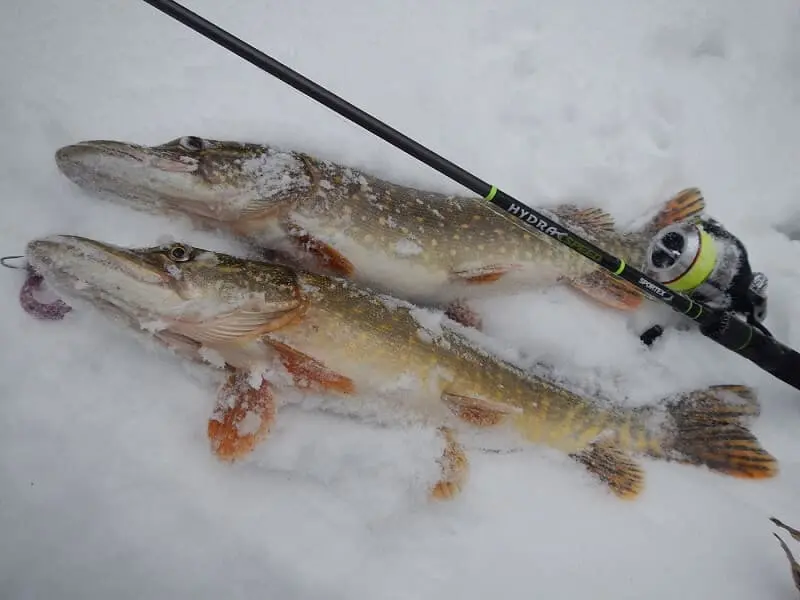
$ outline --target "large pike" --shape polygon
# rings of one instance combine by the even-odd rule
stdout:
[[[625,310],[637,308],[643,299],[639,291],[564,245],[533,229],[549,227],[547,222],[532,220],[533,230],[486,201],[476,197],[457,197],[399,185],[357,170],[299,152],[257,144],[211,140],[188,135],[154,147],[118,141],[86,141],[60,148],[56,153],[58,169],[84,190],[143,210],[189,216],[200,226],[223,231],[263,247],[286,252],[297,261],[313,257],[318,267],[395,296],[427,306],[465,305],[471,299],[541,287],[563,281],[606,305]],[[685,190],[666,202],[645,227],[633,232],[618,232],[611,216],[596,208],[581,208],[567,204],[541,210],[630,264],[640,266],[652,234],[667,224],[695,216],[704,210],[704,201],[698,189]],[[298,263],[313,270],[314,264]]]
[[[460,427],[496,428],[563,451],[581,463],[621,497],[635,497],[643,487],[643,472],[634,454],[698,465],[732,476],[757,479],[775,476],[779,465],[747,428],[745,421],[758,413],[758,404],[751,389],[735,385],[717,386],[676,395],[656,405],[632,408],[581,395],[547,378],[524,371],[490,353],[487,337],[430,311],[359,286],[349,280],[295,269],[280,264],[243,259],[179,243],[146,248],[125,248],[81,237],[57,236],[31,241],[26,251],[30,265],[67,298],[87,301],[187,356],[224,367],[231,373],[208,431],[217,454],[233,458],[246,454],[266,434],[276,414],[270,390],[309,384],[345,404],[353,415],[386,415],[440,427],[447,439],[442,478],[433,490],[436,496],[449,496],[461,489],[468,461],[455,436]]]

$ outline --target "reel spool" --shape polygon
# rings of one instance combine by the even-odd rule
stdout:
[[[746,250],[741,242],[712,218],[700,221],[676,223],[662,229],[653,238],[646,252],[643,271],[650,277],[673,291],[684,294],[717,309],[731,311],[768,334],[762,324],[767,314],[767,276],[760,272],[752,273]]]

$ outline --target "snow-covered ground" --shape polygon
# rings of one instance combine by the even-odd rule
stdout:
[[[764,408],[753,430],[782,464],[779,478],[761,483],[730,479],[697,468],[646,461],[647,489],[635,503],[619,502],[566,457],[535,447],[511,454],[470,453],[473,475],[462,496],[450,503],[429,504],[424,492],[434,477],[439,443],[431,430],[382,429],[298,406],[281,409],[275,431],[250,459],[235,466],[220,464],[210,454],[204,432],[215,390],[178,360],[152,350],[92,315],[74,312],[62,323],[34,321],[16,305],[21,273],[7,270],[0,277],[6,308],[0,315],[0,597],[9,599],[448,598],[778,599],[795,597],[787,563],[771,533],[770,515],[798,524],[800,488],[800,394],[697,333],[670,333],[650,351],[638,344],[637,334],[655,318],[650,310],[633,319],[595,307],[563,288],[484,303],[486,329],[495,339],[610,395],[639,404],[675,391],[729,381],[755,386]],[[186,5],[533,206],[573,199],[608,209],[624,227],[683,186],[702,187],[712,213],[746,241],[754,267],[770,276],[770,328],[786,343],[799,348],[800,246],[800,208],[796,161],[800,153],[800,13],[794,1],[746,2],[723,0],[545,0],[439,1],[306,0],[302,2],[192,0]],[[54,149],[82,139],[107,138],[156,143],[184,135],[269,142],[318,154],[398,181],[449,192],[462,188],[153,9],[133,0],[5,2],[0,19],[3,91],[0,95],[0,254],[21,254],[28,239],[52,233],[79,233],[122,244],[150,244],[165,233],[225,251],[229,242],[179,223],[102,204],[77,191],[55,170]]]

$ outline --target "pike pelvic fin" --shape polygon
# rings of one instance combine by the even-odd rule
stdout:
[[[351,277],[355,269],[351,261],[338,251],[326,243],[315,238],[306,230],[292,222],[287,223],[287,232],[290,237],[304,252],[309,254],[316,258],[320,265],[334,274],[345,277]]]
[[[455,415],[466,422],[479,427],[487,427],[496,425],[509,415],[519,414],[521,410],[511,405],[495,401],[465,396],[454,393],[444,392],[441,399]]]
[[[355,390],[355,386],[352,380],[347,377],[329,369],[321,363],[303,353],[275,340],[268,340],[269,345],[276,350],[280,356],[284,367],[295,377],[295,384],[299,387],[310,387],[314,384],[323,390],[339,392],[345,394],[352,394]]]
[[[459,444],[453,431],[447,427],[439,427],[439,433],[444,437],[445,446],[442,456],[438,461],[441,468],[441,477],[429,492],[432,498],[438,500],[451,500],[460,493],[467,481],[469,472],[469,463],[463,447]]]
[[[620,310],[629,311],[639,308],[644,299],[642,293],[636,287],[624,280],[606,272],[598,270],[576,279],[570,281],[569,285],[602,305]]]
[[[520,265],[515,264],[503,265],[495,264],[497,265],[477,265],[473,267],[464,267],[452,272],[451,278],[457,281],[462,281],[469,284],[483,284],[492,283],[497,281],[506,274],[511,271],[520,268]]]

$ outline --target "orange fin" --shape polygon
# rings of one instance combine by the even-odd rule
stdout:
[[[614,231],[615,225],[614,218],[607,212],[599,208],[586,208],[582,209],[572,204],[566,204],[555,207],[551,212],[567,225],[576,225],[584,228],[590,231],[601,231],[610,232]]]
[[[446,308],[445,315],[452,320],[466,327],[474,328],[480,331],[482,328],[482,320],[479,314],[474,310],[463,300],[458,300],[449,304]]]
[[[291,238],[306,252],[314,256],[321,264],[325,268],[340,276],[348,277],[352,275],[354,271],[354,266],[346,257],[329,245],[315,238],[308,232],[301,227],[291,222],[288,225],[288,232]]]
[[[762,447],[758,439],[740,422],[741,410],[726,403],[709,398],[708,390],[697,390],[677,396],[665,406],[673,421],[668,439],[664,444],[664,458],[687,464],[702,465],[714,471],[738,478],[763,479],[775,477],[779,470],[778,460]]]
[[[452,272],[452,278],[471,284],[477,284],[492,283],[497,281],[504,275],[512,270],[520,268],[520,265],[482,265],[460,270]]]
[[[644,297],[642,293],[630,283],[611,274],[598,270],[569,282],[571,286],[587,295],[605,306],[622,310],[635,310],[642,304]]]
[[[701,191],[695,187],[691,187],[681,191],[667,201],[651,222],[647,230],[652,231],[654,233],[662,228],[674,223],[691,220],[700,216],[704,211],[706,207],[705,201]]]
[[[214,413],[208,422],[207,434],[213,451],[220,459],[234,461],[247,455],[265,438],[275,419],[275,404],[268,381],[262,381],[258,389],[251,387],[246,373],[237,371],[232,373],[220,390]]]
[[[441,477],[433,487],[430,495],[436,500],[450,500],[460,493],[468,478],[469,466],[467,457],[463,448],[458,442],[453,431],[446,427],[440,427],[439,431],[445,439],[445,446],[442,457],[438,460],[442,473]]]
[[[595,441],[572,457],[582,464],[594,475],[607,484],[613,493],[623,499],[633,499],[641,493],[644,481],[644,476],[641,467],[630,457],[612,440]]]
[[[514,406],[500,402],[445,392],[441,398],[454,414],[463,420],[475,426],[486,427],[498,424],[506,417],[513,414],[520,414],[522,410]]]
[[[295,384],[299,387],[311,387],[311,384],[316,384],[323,390],[335,391],[346,394],[354,393],[355,387],[353,381],[347,377],[329,369],[323,364],[309,356],[280,342],[270,340],[269,344],[279,353],[285,368],[295,377]]]

